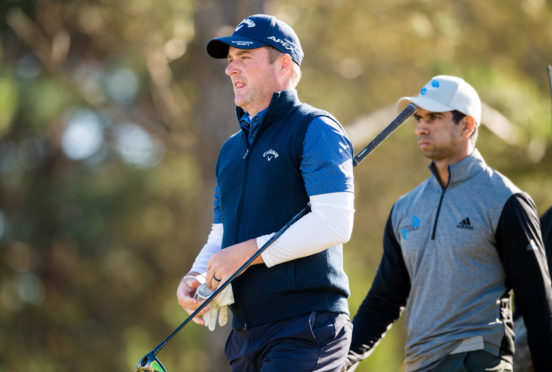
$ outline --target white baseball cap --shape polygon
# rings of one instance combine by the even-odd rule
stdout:
[[[447,75],[439,75],[432,78],[420,91],[417,97],[404,97],[400,98],[397,104],[400,112],[411,102],[415,104],[422,109],[433,112],[444,112],[456,110],[474,118],[478,126],[481,120],[481,102],[477,93],[473,87],[461,78]]]

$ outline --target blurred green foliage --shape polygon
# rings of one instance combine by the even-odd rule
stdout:
[[[484,101],[510,119],[517,131],[514,143],[507,143],[483,125],[477,145],[488,162],[532,195],[541,213],[552,204],[551,147],[551,109],[546,65],[552,63],[552,5],[544,0],[504,1],[373,0],[361,2],[346,0],[317,1],[263,0],[202,1],[134,0],[5,0],[0,5],[0,371],[59,371],[133,370],[139,359],[172,331],[187,316],[176,304],[175,289],[205,240],[210,226],[214,160],[221,142],[236,129],[231,92],[223,74],[223,62],[207,58],[204,41],[228,31],[245,16],[261,11],[272,13],[294,25],[306,52],[299,92],[302,100],[333,112],[345,124],[415,92],[434,74],[459,74],[475,86]],[[419,153],[413,139],[413,122],[407,122],[356,169],[356,202],[355,233],[345,248],[346,269],[351,283],[350,309],[354,315],[370,284],[380,259],[383,225],[394,200],[428,176],[427,161]],[[188,325],[158,356],[171,371],[218,371],[225,331],[214,336],[195,324]],[[404,339],[404,322],[395,324],[370,358],[361,364],[357,371],[395,371],[401,369]]]

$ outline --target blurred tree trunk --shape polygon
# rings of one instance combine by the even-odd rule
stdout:
[[[229,34],[240,21],[249,15],[263,12],[265,0],[229,0],[221,2],[212,0],[199,1],[195,16],[196,37],[192,50],[193,65],[196,69],[195,80],[197,99],[195,103],[195,116],[198,140],[196,150],[196,156],[201,166],[203,189],[202,214],[199,216],[201,225],[204,229],[206,237],[212,221],[212,205],[215,182],[214,169],[219,149],[228,136],[238,130],[235,114],[235,106],[233,102],[233,91],[228,77],[224,74],[225,60],[218,61],[209,57],[206,51],[206,44],[211,38],[218,37],[218,33],[222,26],[227,28],[225,35]],[[224,346],[231,328],[228,324],[225,328],[218,328],[213,332],[208,332],[205,348],[210,356],[207,371],[222,371],[229,370],[228,362],[224,354]]]

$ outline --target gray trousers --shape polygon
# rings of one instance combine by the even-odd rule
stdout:
[[[434,368],[431,372],[500,372],[512,372],[513,368],[511,363],[504,360],[499,357],[482,350],[479,350],[448,355],[445,359]]]
[[[523,317],[521,315],[514,323],[515,343],[514,366],[516,372],[532,372],[534,371],[532,363],[530,351],[528,346],[527,331],[525,326]]]

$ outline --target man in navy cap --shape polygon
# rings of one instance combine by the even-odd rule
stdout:
[[[225,352],[233,371],[337,371],[343,365],[350,342],[352,326],[348,314],[348,280],[343,268],[342,243],[349,240],[352,230],[354,210],[352,146],[339,122],[330,114],[299,101],[295,88],[300,79],[303,53],[298,37],[290,26],[272,16],[253,15],[241,21],[231,36],[210,40],[207,46],[207,53],[214,58],[226,58],[228,62],[225,72],[232,82],[240,131],[229,138],[222,147],[216,166],[217,187],[215,192],[213,225],[207,241],[187,275],[183,276],[177,291],[178,303],[190,314],[200,305],[194,294],[202,281],[213,290],[227,279],[295,215],[310,202],[311,211],[298,220],[239,276],[232,283],[230,295],[223,290],[224,300],[215,300],[194,322],[214,328],[219,307],[222,315],[229,302],[233,314],[232,331],[226,344]]]

